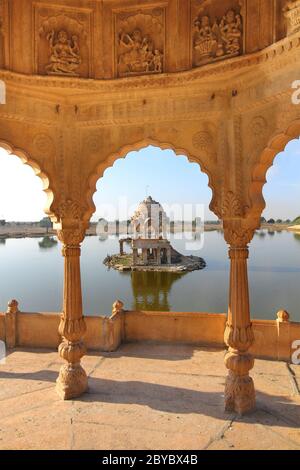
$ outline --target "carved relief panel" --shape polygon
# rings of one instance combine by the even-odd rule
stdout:
[[[286,20],[286,28],[287,34],[288,36],[300,31],[300,0],[291,0],[287,1],[283,9],[284,16]]]
[[[36,3],[34,6],[34,21],[35,25],[34,48],[35,53],[34,64],[34,69],[37,74],[83,77],[91,77],[93,68],[92,51],[92,10],[48,5]]]
[[[242,54],[244,50],[243,3],[243,1],[233,0],[225,0],[221,2],[214,0],[193,0],[192,5],[192,60],[195,67],[219,60],[236,56]]]
[[[165,8],[158,8],[144,9],[137,12],[115,12],[114,22],[115,24],[115,76],[121,77],[148,74],[158,74],[164,72],[165,54]]]
[[[5,68],[9,65],[8,62],[8,52],[9,20],[9,6],[7,0],[0,0],[0,68]]]

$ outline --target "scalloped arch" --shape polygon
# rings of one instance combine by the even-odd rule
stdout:
[[[300,118],[292,122],[286,129],[285,131],[276,135],[271,138],[267,147],[263,151],[260,156],[259,162],[254,167],[250,187],[250,198],[252,205],[251,212],[253,216],[260,217],[266,206],[265,200],[263,196],[263,188],[267,181],[266,176],[269,169],[273,166],[276,156],[284,150],[289,142],[295,139],[298,139],[300,135]]]
[[[31,159],[27,152],[19,148],[15,147],[11,144],[6,141],[0,139],[0,147],[6,150],[9,154],[16,155],[21,160],[23,164],[29,165],[33,170],[36,176],[37,176],[42,180],[43,186],[43,190],[46,194],[47,198],[46,201],[46,205],[44,211],[52,220],[56,220],[55,214],[53,213],[51,209],[54,199],[54,192],[51,186],[50,179],[44,170],[42,170],[39,164],[35,160]]]
[[[202,172],[208,176],[208,186],[212,192],[212,198],[210,204],[210,208],[217,216],[215,203],[216,197],[216,193],[213,181],[213,177],[209,170],[203,165],[196,156],[190,154],[186,149],[177,147],[168,142],[163,142],[153,139],[145,139],[133,144],[128,144],[120,148],[115,152],[109,155],[104,161],[97,165],[95,170],[88,179],[88,188],[86,197],[87,201],[88,209],[85,215],[85,220],[89,220],[96,209],[93,200],[93,195],[95,194],[97,181],[102,177],[106,169],[113,166],[116,161],[121,158],[125,158],[129,152],[138,151],[151,145],[162,150],[171,150],[178,156],[185,156],[189,162],[198,164]]]

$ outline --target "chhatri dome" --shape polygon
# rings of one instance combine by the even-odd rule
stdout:
[[[137,209],[131,219],[132,224],[134,232],[138,237],[147,238],[155,238],[164,237],[166,232],[166,226],[169,220],[167,216],[165,211],[160,203],[156,201],[150,196],[149,196],[139,204]]]

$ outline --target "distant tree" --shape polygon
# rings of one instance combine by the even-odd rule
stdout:
[[[0,222],[0,226],[4,226],[6,224],[6,220],[5,219],[1,219]]]
[[[265,218],[266,217],[261,217],[260,220],[261,224],[266,223],[267,222]]]
[[[288,219],[284,222],[287,224],[291,224],[291,220],[289,219]]]
[[[272,218],[268,220],[267,223],[270,224],[275,224],[275,220]]]
[[[293,222],[295,225],[299,225],[300,223],[300,216],[299,216],[295,218]]]
[[[50,228],[52,227],[52,223],[50,218],[48,217],[44,217],[39,223],[40,227],[45,228],[46,228],[46,233],[48,233],[49,229]]]
[[[276,222],[278,224],[282,224],[283,222],[283,220],[281,219],[277,219]]]

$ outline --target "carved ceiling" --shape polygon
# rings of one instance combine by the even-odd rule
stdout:
[[[240,55],[256,52],[287,36],[300,30],[300,0],[106,0],[0,0],[0,67],[12,71],[27,74],[52,75],[87,78],[106,79],[145,75],[155,75],[167,72],[176,72],[197,68],[212,62],[222,61]]]

